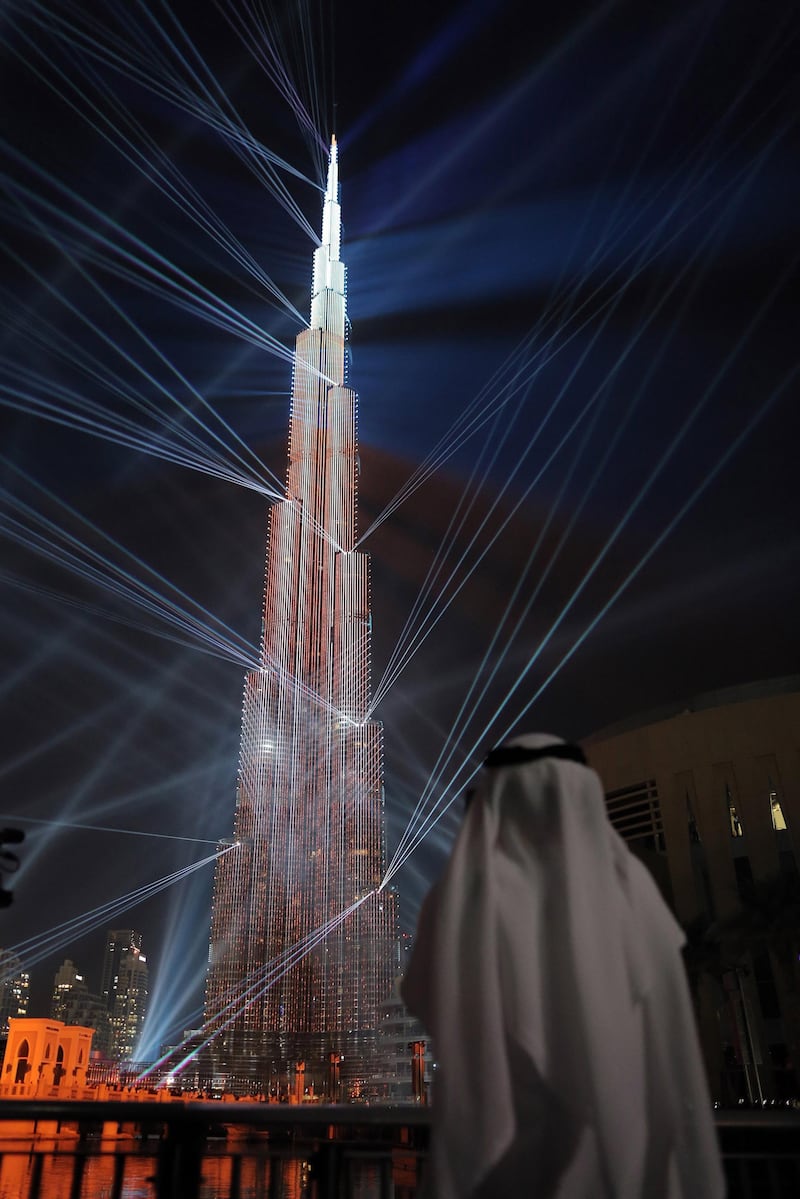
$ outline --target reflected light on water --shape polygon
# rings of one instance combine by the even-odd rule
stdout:
[[[76,1199],[106,1199],[114,1193],[122,1175],[121,1199],[156,1199],[155,1177],[157,1168],[156,1141],[150,1146],[138,1140],[98,1140],[91,1144],[83,1161],[83,1173],[79,1192],[74,1191],[77,1141],[35,1139],[0,1142],[0,1199]],[[232,1153],[229,1141],[207,1144],[198,1199],[215,1199],[237,1193],[240,1199],[258,1199],[267,1194],[276,1199],[312,1199],[315,1192],[309,1160],[279,1152],[266,1155],[265,1146],[251,1143]],[[354,1157],[347,1163],[345,1193],[353,1199],[378,1199],[381,1194],[381,1170],[391,1169],[390,1165]],[[400,1193],[412,1199],[417,1190],[403,1188]]]

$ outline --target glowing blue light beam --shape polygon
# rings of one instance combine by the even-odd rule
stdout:
[[[21,10],[24,21],[50,36],[57,30],[60,53],[72,46],[77,52],[75,76],[80,77],[87,57],[112,68],[206,124],[224,138],[227,145],[267,188],[312,241],[318,240],[310,224],[276,172],[277,168],[307,183],[311,183],[303,173],[257,141],[239,118],[226,94],[214,80],[214,85],[229,111],[225,113],[206,85],[190,70],[194,88],[181,79],[174,60],[188,68],[188,62],[163,28],[154,21],[157,34],[173,53],[173,59],[161,57],[151,40],[148,59],[135,46],[145,35],[141,25],[131,24],[130,9],[121,9],[118,14],[121,20],[127,18],[132,35],[129,40],[116,39],[101,23],[88,21],[88,32],[34,0],[15,6],[12,2],[6,6],[7,19],[19,38],[24,40],[33,54],[44,58],[47,69],[40,72],[14,47],[19,57],[47,86],[52,86],[53,72],[58,73],[71,88],[75,88],[74,77],[64,75],[47,55],[41,40],[29,37],[22,25],[7,14],[15,7]],[[86,14],[77,9],[77,16],[86,22]],[[160,57],[160,72],[152,69]],[[200,59],[209,75],[207,65]],[[144,9],[144,15],[153,19]]]
[[[210,643],[252,668],[255,664],[254,648],[227,624],[105,533],[98,527],[6,458],[0,455],[0,461],[93,535],[93,539],[111,547],[133,566],[169,590],[178,600],[173,600],[127,568],[79,539],[10,493],[5,493],[10,507],[44,530],[44,536],[13,518],[6,517],[6,533],[21,544],[47,555],[52,548],[58,560],[83,577],[113,589],[147,610]]]
[[[82,323],[91,329],[95,335],[140,374],[172,403],[176,404],[186,416],[200,424],[203,429],[230,454],[239,455],[230,449],[215,431],[200,421],[196,413],[165,387],[156,377],[134,358],[116,341],[111,338],[86,314],[82,312],[64,296],[62,292],[16,255],[7,243],[3,243],[7,253],[29,272]],[[225,422],[201,394],[161,352],[144,333],[115,303],[104,289],[72,259],[72,264],[109,305],[131,328],[199,403],[212,414],[225,428],[229,428]],[[256,459],[261,474],[273,474]],[[235,440],[244,444],[233,430],[229,429]],[[247,463],[240,459],[245,470],[249,469]],[[254,459],[254,454],[245,446]]]
[[[319,131],[321,127],[318,105],[313,118],[300,97],[299,92],[290,75],[286,63],[286,54],[279,49],[280,27],[278,22],[274,22],[274,32],[270,30],[266,22],[269,16],[268,8],[261,11],[251,6],[249,14],[250,25],[242,14],[246,5],[239,3],[225,3],[220,0],[214,0],[215,4],[239,38],[246,50],[250,53],[291,109],[317,161],[319,176],[323,174],[322,164],[329,150],[328,144]],[[309,76],[312,84],[316,77],[316,72],[312,71]],[[307,41],[313,53],[313,42],[307,37]],[[316,92],[312,87],[312,96],[316,99]]]
[[[666,232],[673,217],[725,161],[750,137],[779,102],[773,99],[737,136],[732,138],[713,166],[703,169],[715,140],[719,140],[733,113],[758,79],[755,70],[730,107],[694,153],[696,163],[690,172],[684,163],[664,180],[640,210],[637,221],[675,181],[683,176],[683,181],[676,197],[656,223],[575,309],[574,301],[598,264],[609,257],[613,248],[636,223],[633,219],[606,247],[601,240],[585,264],[582,273],[565,296],[551,299],[531,332],[526,335],[495,375],[461,412],[451,427],[359,539],[359,545],[469,439],[485,426],[494,407],[507,402],[522,383],[517,383],[523,372],[530,372],[533,361],[539,359],[533,378],[615,299],[615,292],[560,342],[566,320],[574,322],[630,263],[639,259],[635,272],[624,276],[624,289],[683,236],[687,230],[709,211],[713,212],[719,200],[749,168],[749,164],[735,173],[730,183],[724,185],[702,203],[693,205],[687,218],[647,257],[642,257],[642,251],[655,245],[660,234]],[[529,360],[529,354],[541,332],[552,322],[557,322],[555,331]],[[522,364],[503,387],[499,388],[499,377],[521,359]],[[782,130],[770,140],[776,142],[786,130]]]
[[[414,828],[419,821],[424,826],[434,815],[436,804],[424,818],[423,813],[430,803],[430,797],[440,780],[442,773],[456,752],[456,726],[463,715],[467,703],[474,693],[479,678],[486,665],[507,620],[544,534],[543,529],[513,594],[507,604],[504,615],[496,628],[489,646],[458,715],[451,734],[452,745],[448,752],[446,743],[440,753],[429,780],[421,795],[395,853],[393,863],[404,859],[407,844],[415,838]],[[722,363],[712,382],[698,402],[659,464],[650,484],[654,481],[687,433],[689,428],[705,407],[717,386],[779,292],[793,269],[792,263],[788,271],[782,275],[748,325],[742,338]],[[544,574],[540,577],[534,590],[506,641],[506,646],[472,704],[471,715],[465,719],[468,724],[498,671],[502,660],[536,599],[559,552],[570,532],[599,474],[596,468],[588,490],[563,535]],[[718,214],[716,221],[694,256],[698,257],[701,249],[721,236],[725,223],[733,209],[741,200],[763,162],[785,130],[781,130],[763,149],[757,157],[736,192],[729,199],[725,210]],[[533,663],[542,651],[580,593],[582,586],[573,596],[526,668],[519,677],[504,701],[504,705],[508,703]],[[659,352],[639,387],[634,406],[639,402],[649,378],[666,349],[669,337],[662,344]],[[625,525],[615,531],[599,558],[584,578],[584,587]],[[708,256],[703,269],[695,279],[681,307],[681,313],[685,311],[692,296],[709,264]],[[674,290],[678,283],[693,265],[693,260],[689,260],[672,282],[670,290]],[[621,432],[621,426],[616,431],[601,460],[600,468],[606,461]],[[628,511],[628,520],[648,491],[645,487]],[[621,357],[626,357],[644,330],[641,326]],[[666,300],[668,293],[662,293],[661,298],[645,324],[649,323]],[[611,374],[621,365],[619,359]],[[677,318],[673,325],[673,333],[677,325]]]
[[[198,861],[142,886],[55,926],[46,932],[23,940],[10,948],[9,952],[20,958],[30,968],[79,937],[126,912],[213,862],[233,848],[229,846]]]
[[[183,836],[152,831],[82,823],[60,819],[39,819],[26,814],[0,813],[0,820],[10,820],[60,829],[75,829],[108,833],[186,842],[194,844],[208,844],[219,845],[220,838],[213,839]]]
[[[376,689],[372,705],[373,711],[436,626],[450,605],[472,576],[476,569],[530,493],[543,472],[563,446],[584,415],[595,405],[598,397],[619,371],[647,329],[697,261],[721,230],[733,206],[741,201],[742,196],[784,131],[780,131],[750,165],[738,188],[728,197],[725,210],[718,210],[715,219],[691,256],[673,278],[670,284],[661,294],[658,302],[639,326],[601,385],[562,438],[542,469],[536,474],[514,506],[450,595],[445,595],[447,588],[463,569],[469,553],[476,543],[483,529],[509,487],[553,413],[568,390],[569,386],[622,299],[628,288],[643,268],[640,260],[629,278],[619,289],[608,306],[601,322],[596,328],[590,340],[525,449],[520,455],[482,522],[451,572],[438,597],[419,620],[417,629],[412,633],[413,622],[427,601],[429,591],[441,570],[436,565],[448,545],[455,518],[450,522],[435,560],[417,597],[382,678]],[[493,647],[508,614],[513,598],[519,594],[524,572],[506,609],[506,615],[492,638]],[[703,277],[704,269],[696,277],[683,303],[682,310],[686,309],[690,299]],[[485,693],[500,666],[498,662],[480,694]],[[547,524],[537,540],[535,554],[553,515],[552,510]],[[616,444],[623,428],[618,426],[612,444]],[[534,596],[538,595],[545,576],[538,581]],[[533,596],[528,602],[523,616],[527,614],[533,602]],[[465,491],[465,496],[477,469],[473,468],[473,473]],[[658,358],[663,357],[666,341],[659,352]],[[652,362],[645,378],[652,374],[653,368]],[[472,507],[473,500],[467,507],[464,519]],[[515,632],[519,629],[523,617],[519,618]],[[525,571],[530,570],[531,562],[530,557]],[[611,447],[606,449],[605,462]],[[637,395],[643,394],[641,386]],[[575,517],[569,527],[574,527]],[[458,528],[463,527],[463,519]]]
[[[232,1024],[236,1021],[250,1004],[258,1000],[315,948],[324,942],[332,931],[342,923],[375,892],[369,892],[344,910],[313,930],[299,941],[287,946],[274,958],[248,975],[243,982],[230,990],[231,998],[222,1008],[206,1021],[200,1030],[195,1030],[192,1039],[200,1032],[211,1029],[202,1042],[193,1045],[191,1052],[172,1068],[177,1074]],[[150,1076],[176,1053],[174,1048],[149,1065],[139,1078],[144,1079]],[[178,1045],[177,1050],[189,1043],[187,1037]],[[222,1016],[226,1019],[219,1023]]]
[[[31,212],[32,205],[79,233],[89,243],[107,252],[107,258],[95,251],[96,259],[144,289],[149,289],[176,305],[286,361],[293,362],[293,354],[287,347],[158,251],[61,181],[7,144],[0,142],[4,150],[93,219],[85,220],[66,211],[63,205],[54,203],[8,174],[0,174],[0,180],[9,195],[14,199],[32,227],[37,229],[72,266],[99,291],[99,286],[79,264],[74,254],[69,253],[66,240],[57,238],[51,229]],[[131,328],[136,327],[115,302],[113,308]],[[253,458],[253,451],[226,425],[228,431]],[[34,271],[15,253],[14,259],[36,276]],[[118,258],[130,268],[126,273],[115,263]],[[114,238],[101,231],[101,227],[109,229]],[[215,418],[224,425],[222,418],[214,411]],[[145,335],[136,329],[143,341]],[[80,256],[88,257],[85,250]]]
[[[0,360],[0,375],[16,375],[21,384],[0,381],[0,405],[144,454],[257,492],[271,499],[276,498],[273,489],[267,489],[261,481],[219,462],[218,456],[186,450],[174,443],[168,444],[163,433],[153,433],[134,421],[100,405],[66,385],[56,383],[37,372]]]
[[[704,409],[720,381],[784,285],[796,269],[800,255],[792,260],[750,321],[740,341],[729,353],[684,423],[667,446],[653,471],[591,565],[512,686],[501,708],[486,724],[474,742],[471,755],[483,744],[502,710],[510,701],[590,581]],[[800,373],[799,365],[792,368],[729,445],[637,563],[628,573],[583,632],[499,736],[500,742],[511,732],[627,588],[736,453],[775,404],[789,385]],[[396,853],[381,883],[382,889],[454,802],[461,790],[477,772],[479,766],[471,769],[469,776],[445,803],[444,798],[456,784],[463,767],[458,769],[444,790],[438,811],[431,813],[406,844],[401,857]]]

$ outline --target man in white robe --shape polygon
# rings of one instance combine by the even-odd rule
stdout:
[[[680,950],[684,937],[649,874],[608,823],[601,783],[578,749],[545,735],[528,735],[489,754],[442,880],[431,890],[421,912],[412,959],[401,989],[405,1003],[431,1034],[438,1063],[429,1192],[434,1199],[551,1199],[717,1199],[725,1190],[712,1114]]]

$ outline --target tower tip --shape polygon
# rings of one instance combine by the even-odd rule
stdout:
[[[327,172],[326,199],[335,200],[338,198],[338,149],[335,134],[332,133]]]

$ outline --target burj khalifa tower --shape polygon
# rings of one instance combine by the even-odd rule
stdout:
[[[396,917],[393,893],[379,890],[385,868],[382,726],[370,718],[371,597],[369,556],[356,548],[358,472],[357,395],[346,383],[346,269],[340,257],[341,217],[336,139],[330,149],[320,243],[314,252],[310,325],[296,337],[285,496],[269,510],[260,666],[247,675],[244,690],[239,771],[233,837],[218,860],[215,879],[206,992],[206,1025],[213,1033],[213,1069],[229,1089],[244,1092],[273,1087],[300,1060],[324,1092],[326,1063],[345,1058],[345,1089],[357,1094],[367,1075],[380,1006],[392,988]]]

